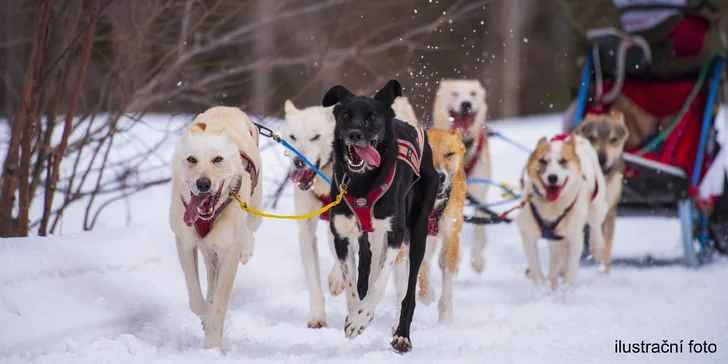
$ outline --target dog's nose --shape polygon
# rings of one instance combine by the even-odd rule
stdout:
[[[209,178],[205,177],[200,177],[196,182],[196,186],[199,192],[202,193],[206,193],[210,191],[211,187],[211,181]]]
[[[350,142],[355,143],[356,143],[362,140],[363,136],[363,132],[360,130],[356,129],[352,129],[347,132],[347,138]]]
[[[549,184],[554,185],[558,182],[558,176],[552,174],[547,177],[547,182],[548,180]]]
[[[607,158],[606,153],[602,152],[599,152],[598,155],[598,160],[600,165],[603,166],[606,164],[607,160]]]
[[[445,181],[447,177],[445,173],[443,172],[438,172],[439,179],[439,183],[442,185]]]
[[[295,158],[294,159],[294,165],[296,169],[302,169],[306,167],[306,164],[301,158],[297,157]]]
[[[467,101],[465,101],[461,103],[461,110],[465,112],[469,112],[472,108],[472,106],[471,102]]]

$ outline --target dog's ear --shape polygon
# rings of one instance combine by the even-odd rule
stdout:
[[[201,133],[206,131],[207,125],[208,124],[202,121],[197,121],[188,126],[188,132],[191,134]]]
[[[537,143],[537,148],[545,145],[549,144],[549,142],[548,138],[544,136],[545,137],[540,138]]]
[[[284,107],[285,114],[292,114],[298,111],[299,111],[295,106],[291,100],[287,99],[285,102]]]
[[[402,96],[402,89],[400,83],[396,80],[390,80],[386,85],[375,94],[374,99],[378,100],[388,106],[392,105],[397,97]]]
[[[345,103],[351,98],[356,96],[343,86],[340,85],[336,85],[329,90],[325,95],[322,101],[322,107],[329,107],[337,104],[338,103]]]

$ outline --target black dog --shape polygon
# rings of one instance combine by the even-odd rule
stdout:
[[[398,284],[398,299],[402,299],[399,321],[391,344],[396,351],[405,352],[411,350],[410,331],[415,305],[415,290],[417,275],[425,252],[429,216],[433,207],[438,187],[438,175],[433,165],[432,153],[422,129],[413,127],[397,119],[391,106],[396,98],[402,95],[399,81],[391,80],[372,98],[355,95],[341,85],[329,89],[321,104],[326,107],[336,105],[333,111],[336,121],[334,137],[334,182],[331,186],[331,199],[339,195],[339,184],[346,184],[345,204],[339,204],[331,210],[330,227],[335,239],[335,247],[345,283],[349,313],[346,319],[345,334],[352,339],[361,333],[373,318],[374,309],[383,296],[390,272],[407,232],[410,236],[409,271],[395,268],[396,280],[407,282],[406,295],[403,291],[404,284]],[[358,246],[359,254],[359,277],[357,286],[355,256]],[[369,233],[372,233],[372,245],[370,250]]]

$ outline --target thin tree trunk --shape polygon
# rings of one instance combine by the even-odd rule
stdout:
[[[77,78],[66,117],[62,138],[57,150],[54,154],[52,158],[53,165],[50,180],[46,182],[44,209],[41,223],[39,229],[39,235],[44,236],[47,234],[47,227],[51,212],[53,200],[59,175],[60,165],[68,145],[68,141],[73,124],[73,120],[83,84],[86,71],[92,48],[96,25],[100,4],[100,0],[93,0],[89,26],[87,32]]]
[[[518,115],[520,107],[519,103],[520,93],[520,64],[521,42],[521,28],[519,2],[518,0],[509,0],[501,3],[503,26],[502,34],[504,35],[505,43],[505,48],[503,77],[501,94],[503,98],[502,111],[502,117],[514,117]]]
[[[40,90],[36,87],[41,83],[42,68],[51,22],[51,17],[54,0],[42,0],[37,24],[35,38],[32,49],[16,116],[12,126],[11,136],[5,163],[3,169],[2,188],[0,192],[0,237],[9,237],[22,235],[23,230],[27,236],[27,221],[25,223],[25,228],[19,227],[17,233],[13,225],[12,210],[15,203],[15,193],[18,188],[19,177],[28,175],[29,171],[18,170],[25,164],[29,170],[30,158],[30,143],[35,124],[35,113],[38,106]],[[27,211],[29,198],[27,194],[29,188],[27,178],[22,183],[20,194],[20,209],[26,208],[25,215],[27,220]],[[29,155],[24,155],[19,167],[21,143]],[[25,187],[25,197],[23,191]]]

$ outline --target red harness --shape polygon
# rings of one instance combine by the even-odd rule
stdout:
[[[393,183],[397,167],[397,163],[395,163],[384,183],[368,193],[366,197],[359,197],[355,198],[345,193],[344,200],[357,218],[360,228],[366,232],[374,232],[372,223],[373,219],[373,208],[377,201],[386,193]],[[418,149],[411,143],[402,139],[397,140],[399,150],[398,155],[398,159],[403,161],[411,167],[416,176],[415,181],[420,177],[420,154],[424,146],[424,130],[417,126],[417,137]]]
[[[222,210],[228,206],[232,200],[228,196],[226,200],[216,211],[211,219],[205,220],[198,218],[194,224],[195,229],[201,238],[205,238],[209,233],[215,220]],[[259,170],[251,158],[246,154],[240,151],[240,156],[245,166],[245,171],[250,175],[251,185],[251,191],[250,195],[252,196],[259,180]],[[237,194],[241,184],[241,180],[238,180],[237,184],[231,191]],[[250,133],[256,142],[256,146],[258,142],[257,132],[257,128],[255,136],[251,130]],[[182,200],[185,209],[188,205]]]
[[[317,195],[314,193],[322,205],[323,206],[327,206],[330,202],[331,204],[331,200],[329,195]],[[331,211],[327,210],[320,215],[320,219],[325,221],[329,221],[330,219],[330,212]]]
[[[470,176],[471,173],[478,161],[478,157],[480,154],[484,146],[486,137],[485,132],[481,130],[478,136],[478,143],[475,152],[470,160],[466,164],[464,169],[466,176]]]

